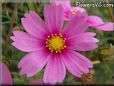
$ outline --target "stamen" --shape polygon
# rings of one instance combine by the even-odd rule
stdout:
[[[53,53],[53,50],[50,51]]]
[[[54,34],[51,34],[52,37]]]
[[[50,36],[47,37],[50,38]]]
[[[49,46],[49,50],[53,50],[50,48]]]
[[[45,46],[48,47],[48,45]]]
[[[54,35],[57,36],[56,32]]]
[[[61,51],[62,50],[59,50],[59,54]]]
[[[63,38],[62,34],[61,33],[59,34],[54,33],[56,34],[52,34],[49,36],[48,37],[46,40],[46,47],[52,52],[59,53],[65,48],[66,48],[65,42],[66,38]]]
[[[66,40],[66,38],[63,39]]]
[[[64,48],[66,48],[66,45],[64,45]]]
[[[61,33],[58,34],[60,35],[58,36],[63,37]]]
[[[58,51],[54,51],[57,53],[58,53]]]
[[[46,43],[47,44],[48,44],[47,40]]]
[[[76,14],[77,11],[76,10],[72,10],[71,12],[72,14]]]

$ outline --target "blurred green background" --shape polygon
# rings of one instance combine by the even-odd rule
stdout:
[[[3,49],[2,55],[2,59],[4,63],[8,66],[11,72],[13,79],[14,84],[27,84],[30,80],[34,80],[42,77],[43,71],[43,70],[35,76],[32,78],[28,78],[25,76],[19,76],[19,70],[17,67],[17,65],[20,60],[26,53],[24,53],[14,48],[11,44],[12,41],[10,40],[9,36],[12,35],[12,31],[10,28],[14,27],[13,31],[14,30],[24,30],[21,24],[21,17],[23,17],[25,13],[31,10],[32,10],[36,11],[43,19],[43,8],[46,3],[40,2],[35,3],[30,2],[26,2],[22,3],[21,2],[16,4],[15,2],[7,2],[9,3],[4,2],[3,4],[2,2],[2,51]],[[100,62],[99,61],[101,62],[97,64],[95,63],[94,66],[93,71],[94,69],[94,74],[92,75],[93,79],[90,79],[90,84],[93,80],[95,84],[114,84],[114,46],[114,30],[113,32],[109,31],[105,32],[103,31],[99,31],[92,28],[87,29],[92,32],[96,32],[97,34],[97,38],[100,40],[98,48],[92,51],[88,52],[81,52],[82,54],[86,56],[90,59],[95,62]],[[112,20],[111,19],[109,13],[109,9],[106,7],[97,7],[93,8],[85,8],[87,11],[89,15],[95,15],[100,16],[103,20],[107,22]],[[70,74],[71,73],[67,73],[67,75],[65,79],[63,84],[78,84],[87,83],[88,81],[82,79],[78,79]],[[75,6],[75,3],[72,3],[73,6]],[[114,10],[114,8],[113,6],[112,9],[112,10]],[[14,17],[14,21],[12,21],[13,19]],[[113,12],[114,15],[114,11]],[[13,14],[13,18],[12,16]]]

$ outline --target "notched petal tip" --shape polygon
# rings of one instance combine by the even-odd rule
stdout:
[[[15,48],[15,42],[12,42],[11,45],[13,45]]]
[[[23,17],[22,19],[21,17],[21,22],[23,26],[24,24],[24,23],[26,20],[27,19]]]
[[[10,36],[10,39],[13,41],[15,41],[14,36]]]
[[[19,69],[22,67],[20,61],[18,65],[17,65]]]
[[[23,18],[25,17],[21,18],[21,22],[26,18]]]
[[[96,38],[92,38],[94,40],[92,41],[96,43],[100,41]]]
[[[99,39],[96,39],[96,42],[99,42]]]
[[[95,35],[96,37],[96,33],[94,32],[87,32],[87,34],[94,37]]]
[[[24,16],[25,18],[29,16],[31,13],[35,13],[35,11],[31,10],[30,11],[24,14]]]
[[[31,10],[26,14],[25,13],[25,18],[26,18],[32,15],[36,15],[37,13],[35,11]]]
[[[88,67],[89,69],[92,68],[93,68],[93,64],[90,60],[90,63]]]
[[[21,69],[19,73],[20,76],[26,75],[25,74],[22,69]]]
[[[13,31],[13,35],[15,36],[22,31]]]

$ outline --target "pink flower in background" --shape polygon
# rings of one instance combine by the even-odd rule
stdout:
[[[9,84],[7,85],[12,84],[12,81],[11,74],[8,68],[5,64],[0,61],[0,84],[6,84],[4,85]]]
[[[82,74],[85,73],[89,73],[89,68],[92,68],[93,66],[92,62],[85,57],[86,56],[81,55],[78,51],[89,51],[94,49],[97,48],[97,44],[96,44],[98,41],[99,40],[94,37],[96,34],[92,32],[86,32],[88,25],[86,21],[87,21],[87,15],[83,13],[82,15],[79,11],[72,19],[70,19],[68,23],[63,27],[64,19],[64,13],[62,5],[57,5],[53,4],[49,5],[45,5],[44,10],[44,15],[45,21],[42,20],[35,12],[31,11],[30,12],[25,14],[25,16],[21,19],[22,23],[23,26],[26,32],[16,31],[13,32],[14,36],[11,36],[11,38],[14,42],[12,44],[13,46],[22,51],[27,52],[29,53],[21,59],[18,65],[19,68],[21,68],[20,75],[22,75],[26,74],[28,76],[26,77],[31,77],[38,73],[40,71],[45,67],[43,78],[44,83],[54,84],[58,83],[62,83],[65,78],[66,74],[66,69],[71,72],[74,76],[78,77],[82,77]]]
[[[8,68],[7,65],[6,65],[2,62],[0,60],[0,84],[5,85],[12,85],[13,83],[12,76],[11,78],[11,73]],[[28,83],[32,85],[33,84],[39,84],[39,85],[43,84],[43,83],[42,79],[36,79],[38,80],[33,80]]]
[[[68,21],[75,15],[79,12],[82,13],[87,13],[85,9],[77,6],[78,7],[72,7],[70,4],[70,0],[52,0],[51,3],[56,3],[58,6],[58,4],[62,4],[62,5],[64,9],[64,18],[67,22]],[[109,31],[114,31],[114,23],[112,22],[104,22],[99,16],[89,15],[91,16],[87,16],[87,22],[89,26],[94,28],[98,30]]]
[[[88,16],[88,18],[87,22],[89,25],[90,26],[98,30],[109,31],[114,31],[114,23],[110,22],[104,22],[100,17],[96,16]]]

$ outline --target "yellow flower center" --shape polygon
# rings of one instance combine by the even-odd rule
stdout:
[[[59,35],[55,34],[51,34],[51,36],[48,36],[47,40],[46,38],[46,46],[51,52],[55,52],[56,53],[60,52],[65,48],[66,48],[65,42],[66,38],[62,38],[64,37],[60,34]]]

